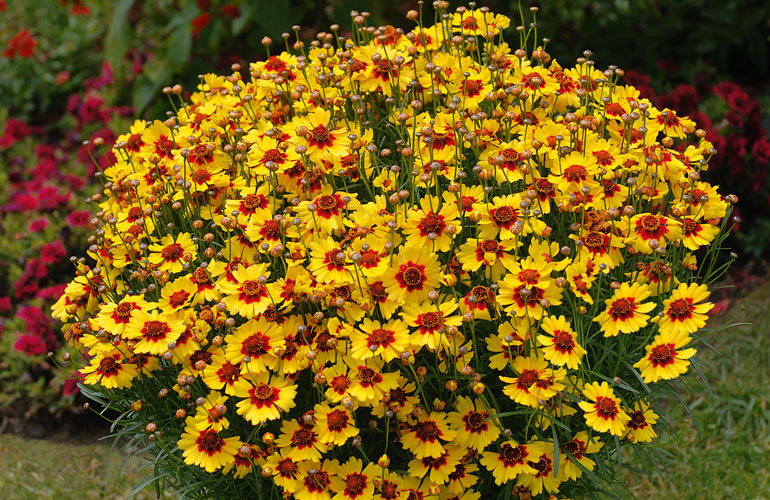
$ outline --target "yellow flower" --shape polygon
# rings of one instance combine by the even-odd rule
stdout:
[[[538,472],[530,465],[529,461],[539,456],[543,453],[544,447],[543,443],[538,442],[534,442],[527,444],[519,444],[511,439],[501,443],[499,452],[484,452],[480,461],[492,474],[496,484],[499,485],[513,480],[520,474],[535,474]]]
[[[450,442],[455,439],[458,431],[451,429],[446,419],[447,415],[442,412],[435,411],[428,414],[423,415],[414,425],[410,426],[409,430],[401,435],[401,443],[406,450],[410,451],[418,458],[424,458],[426,457],[437,458],[441,457],[446,451],[442,442]]]
[[[546,346],[543,352],[544,358],[556,366],[566,366],[573,370],[578,368],[582,356],[586,354],[585,350],[577,341],[577,335],[572,329],[569,323],[564,316],[555,317],[547,316],[542,319],[541,328],[550,336],[542,335],[537,336],[540,344]]]
[[[238,314],[248,319],[253,318],[265,312],[269,306],[273,303],[267,283],[267,279],[270,275],[267,264],[255,264],[247,267],[241,267],[232,272],[233,281],[226,280],[217,283],[217,288],[223,295],[222,301],[227,307],[231,314]]]
[[[196,246],[189,233],[178,233],[175,239],[173,235],[167,235],[161,238],[160,242],[149,245],[150,255],[148,259],[150,263],[156,266],[162,271],[167,271],[170,273],[176,273],[183,270],[184,259],[187,254],[191,255],[196,254]]]
[[[199,430],[194,426],[194,417],[187,417],[185,430],[178,442],[178,446],[183,452],[183,456],[186,464],[199,466],[208,472],[212,472],[234,462],[236,454],[241,445],[239,436],[223,438],[219,432],[213,429]]]
[[[634,403],[633,410],[629,413],[630,419],[627,425],[627,432],[624,438],[633,443],[642,442],[651,442],[657,435],[652,427],[657,421],[659,417],[650,407],[649,401],[641,400]]]
[[[287,412],[296,405],[294,401],[298,386],[291,384],[286,380],[275,376],[271,377],[269,373],[264,372],[249,379],[241,378],[234,383],[235,396],[243,399],[237,403],[237,413],[242,416],[253,425],[259,425],[267,421],[279,419],[282,412]]]
[[[115,349],[107,351],[99,351],[96,356],[90,360],[88,365],[82,368],[80,372],[85,375],[84,383],[89,384],[98,384],[108,389],[120,388],[129,388],[139,373],[136,365],[131,363],[125,359],[122,353]]]
[[[615,291],[612,298],[605,300],[606,310],[592,320],[600,324],[605,337],[616,336],[620,333],[633,333],[646,326],[650,317],[647,313],[651,312],[655,307],[655,303],[645,303],[644,300],[651,296],[651,292],[648,286],[635,283],[631,285],[624,282]]]
[[[676,378],[686,372],[690,363],[688,360],[698,352],[694,348],[682,349],[693,341],[686,330],[668,330],[656,336],[652,344],[645,346],[646,355],[633,366],[640,370],[643,378],[646,383],[656,382],[661,379],[668,380]]]
[[[127,339],[134,339],[138,340],[133,349],[135,353],[162,354],[172,348],[169,343],[176,342],[185,330],[184,322],[173,314],[169,314],[156,310],[149,312],[143,310],[136,313],[126,327],[123,336]]]
[[[682,283],[674,291],[669,298],[663,301],[664,314],[657,323],[661,333],[675,333],[681,331],[688,333],[693,333],[705,326],[707,318],[707,312],[713,308],[713,304],[709,302],[702,302],[709,297],[708,287],[704,285]]]
[[[402,247],[393,260],[393,266],[389,268],[384,277],[383,282],[391,300],[401,304],[407,299],[412,302],[418,302],[427,299],[429,292],[433,291],[439,284],[440,272],[438,261],[435,254],[426,249],[408,244]]]
[[[608,432],[617,436],[622,436],[626,426],[630,418],[620,405],[620,401],[606,382],[599,383],[594,382],[585,386],[583,390],[583,396],[588,400],[579,403],[580,408],[583,410],[587,425],[598,432]]]

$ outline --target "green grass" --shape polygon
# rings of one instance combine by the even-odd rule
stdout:
[[[664,448],[673,454],[672,460],[663,467],[661,473],[650,477],[639,476],[629,473],[625,475],[627,485],[637,498],[715,499],[770,499],[770,285],[766,285],[736,302],[724,317],[716,318],[709,325],[714,331],[710,340],[716,351],[701,351],[698,356],[706,363],[705,374],[714,395],[709,395],[706,388],[693,377],[689,377],[691,394],[685,397],[702,431],[702,440],[698,439],[697,433],[679,402],[670,401],[668,414],[675,435],[667,436],[673,441]],[[751,323],[750,325],[728,326],[737,323]]]
[[[20,438],[8,435],[0,435],[0,484],[2,488],[2,498],[9,500],[73,499],[82,500],[92,499],[107,500],[126,499],[136,484],[149,474],[149,470],[138,470],[143,464],[142,459],[132,458],[118,475],[123,458],[118,451],[104,444],[78,445]],[[147,500],[156,498],[152,491],[147,489],[133,498]]]
[[[714,331],[711,341],[717,352],[704,350],[698,355],[707,364],[706,375],[713,392],[713,397],[695,377],[688,377],[692,393],[686,398],[703,433],[702,442],[678,401],[670,401],[667,413],[673,428],[673,435],[662,434],[662,440],[669,440],[665,447],[673,456],[659,474],[649,477],[626,473],[624,477],[629,490],[640,500],[653,498],[676,499],[770,499],[770,284],[737,301],[726,317],[715,319],[710,326]],[[0,434],[0,482],[4,499],[123,499],[150,471],[138,469],[143,463],[135,458],[129,461],[122,474],[118,476],[122,458],[119,452],[104,445],[78,445],[23,439]],[[148,488],[134,498],[140,499],[156,498]],[[753,323],[749,325],[727,327],[728,323]]]

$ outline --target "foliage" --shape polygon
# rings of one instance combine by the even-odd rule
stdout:
[[[632,87],[620,84],[621,69],[598,70],[587,52],[574,68],[562,68],[524,31],[514,52],[501,39],[509,19],[480,8],[440,16],[447,3],[437,1],[439,25],[428,27],[414,10],[407,15],[418,27],[406,35],[391,27],[370,27],[366,16],[354,14],[351,40],[330,32],[251,66],[245,80],[237,63],[228,76],[206,74],[188,99],[181,85],[165,88],[175,110],[166,122],[136,122],[113,146],[114,162],[103,168],[104,193],[92,196],[96,228],[77,274],[53,309],[82,358],[72,358],[85,378],[84,394],[120,413],[116,433],[154,452],[157,489],[167,484],[188,498],[291,495],[298,499],[389,497],[391,490],[433,498],[538,497],[624,491],[611,464],[623,462],[626,450],[654,465],[661,460],[655,430],[667,426],[663,397],[676,397],[691,417],[693,411],[680,396],[682,373],[703,374],[695,355],[710,304],[708,287],[730,265],[718,263],[733,195],[722,198],[701,176],[714,152],[705,132],[671,109],[657,110]]]

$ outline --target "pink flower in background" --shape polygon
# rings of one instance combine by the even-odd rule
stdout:
[[[59,261],[63,259],[66,255],[66,251],[61,241],[57,240],[53,242],[46,243],[41,250],[41,258],[43,262],[50,265]]]
[[[11,298],[7,296],[2,296],[4,297],[0,297],[0,313],[4,313],[9,312],[12,306],[11,299]]]
[[[766,164],[770,163],[770,143],[767,139],[763,137],[755,141],[752,146],[752,154],[754,158],[758,163],[762,164]]]

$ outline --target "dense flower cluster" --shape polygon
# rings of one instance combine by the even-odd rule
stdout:
[[[339,38],[336,27],[311,43],[252,64],[245,80],[236,65],[228,76],[206,75],[187,103],[175,100],[175,115],[164,122],[137,122],[114,145],[115,163],[104,169],[105,193],[91,198],[98,207],[88,253],[95,265],[78,264],[79,274],[54,307],[70,342],[83,352],[85,382],[96,386],[158,445],[160,466],[178,476],[187,496],[235,497],[235,491],[279,491],[298,500],[351,499],[478,499],[484,494],[543,497],[600,488],[613,474],[604,464],[620,460],[620,448],[655,440],[656,400],[691,365],[697,331],[705,325],[714,261],[731,201],[699,177],[714,149],[689,119],[669,109],[657,110],[632,87],[620,85],[621,69],[597,70],[587,53],[573,68],[560,67],[542,48],[513,50],[501,39],[510,19],[481,8],[447,13],[441,1],[437,25],[411,30],[367,26],[366,16],[355,14],[352,40]],[[679,152],[673,146],[692,133],[698,143]],[[172,99],[182,88],[165,89]]]

